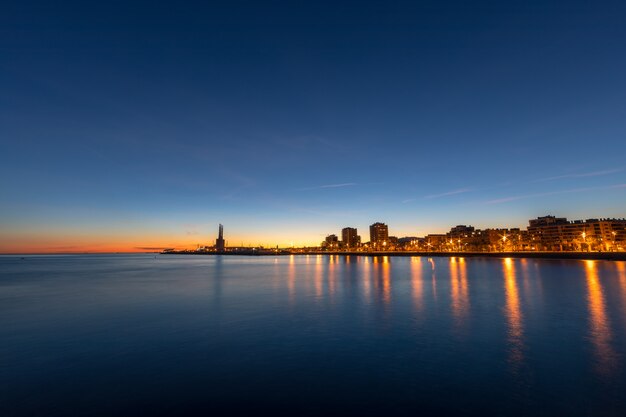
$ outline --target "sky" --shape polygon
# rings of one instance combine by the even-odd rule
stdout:
[[[365,242],[369,240],[368,225],[378,221],[388,223],[391,235],[402,237],[441,233],[460,223],[481,227],[526,227],[530,218],[550,214],[576,219],[626,216],[626,5],[622,1],[359,1],[97,2],[4,2],[0,20],[0,253],[138,251],[212,244],[222,222],[228,245],[314,245],[346,226],[356,227]]]

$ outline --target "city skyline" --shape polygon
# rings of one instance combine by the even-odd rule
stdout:
[[[357,227],[342,225],[336,230],[317,231],[316,236],[322,236],[318,241],[306,241],[294,237],[287,243],[282,244],[266,239],[262,241],[252,241],[241,239],[239,235],[230,236],[224,235],[224,226],[220,223],[215,234],[215,225],[209,225],[210,230],[205,235],[193,234],[197,238],[175,244],[145,247],[134,247],[130,249],[108,248],[101,249],[67,248],[57,251],[27,251],[23,250],[0,252],[0,254],[77,253],[150,252],[169,250],[194,250],[200,248],[221,251],[230,248],[264,248],[269,249],[277,247],[284,249],[295,248],[310,248],[333,249],[326,244],[330,244],[329,238],[336,244],[334,248],[344,250],[348,249],[387,250],[397,250],[400,246],[394,246],[391,242],[404,239],[420,239],[423,246],[431,238],[448,237],[442,242],[446,244],[452,233],[455,239],[469,229],[479,232],[496,231],[500,238],[511,231],[516,233],[529,231],[544,219],[555,219],[559,224],[582,225],[582,229],[576,228],[576,235],[590,227],[586,222],[615,222],[617,229],[603,230],[603,234],[611,234],[611,230],[617,230],[620,252],[626,240],[626,216],[617,217],[601,216],[573,219],[545,213],[532,219],[527,219],[523,225],[476,225],[470,222],[450,224],[440,229],[422,233],[405,234],[386,223],[377,221],[364,227]],[[615,250],[616,233],[613,233],[613,241],[608,250]],[[591,232],[590,237],[598,238]],[[346,246],[347,241],[353,243]],[[445,247],[444,251],[451,250]]]
[[[119,5],[64,2],[52,8],[46,3],[12,4],[3,9],[0,70],[0,253],[123,252],[207,244],[216,224],[227,224],[229,243],[287,247],[319,244],[327,233],[349,225],[363,232],[374,221],[388,222],[392,235],[409,236],[436,233],[459,223],[480,227],[524,227],[527,219],[550,214],[571,218],[624,217],[626,204],[626,78],[626,61],[621,40],[626,38],[625,11],[622,2],[599,2],[496,4],[489,2],[402,2],[382,5],[376,2],[318,2],[306,4],[244,2],[233,4],[193,3],[175,10],[146,2]]]

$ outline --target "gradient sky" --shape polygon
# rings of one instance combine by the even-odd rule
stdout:
[[[364,240],[369,240],[367,226],[376,221],[388,222],[393,236],[416,236],[445,231],[458,223],[481,227],[525,227],[529,218],[549,214],[578,218],[626,216],[626,3],[622,1],[461,1],[361,2],[323,1],[128,2],[4,2],[0,20],[0,252],[53,252],[133,250],[213,243],[219,222],[224,224],[228,244],[318,244],[325,236],[347,226],[357,227]]]

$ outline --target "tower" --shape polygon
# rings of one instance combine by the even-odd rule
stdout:
[[[225,242],[223,236],[223,225],[219,223],[219,229],[218,238],[216,239],[216,243],[215,245],[216,251],[221,252],[225,251]]]

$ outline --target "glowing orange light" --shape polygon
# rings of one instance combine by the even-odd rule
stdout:
[[[590,316],[590,336],[595,348],[597,364],[596,369],[598,373],[605,375],[609,374],[613,368],[613,364],[615,360],[615,353],[612,348],[610,342],[612,337],[609,319],[606,313],[603,293],[597,270],[597,266],[595,261],[585,261],[586,267],[586,278],[588,290],[588,305]]]
[[[516,366],[520,364],[523,359],[523,318],[521,310],[519,297],[516,280],[515,265],[511,258],[504,258],[504,265],[505,292],[506,302],[505,311],[508,324],[508,341],[510,345],[510,361]]]
[[[418,310],[422,309],[423,292],[423,288],[422,267],[421,258],[417,257],[411,257],[411,278],[413,299],[415,308]]]

